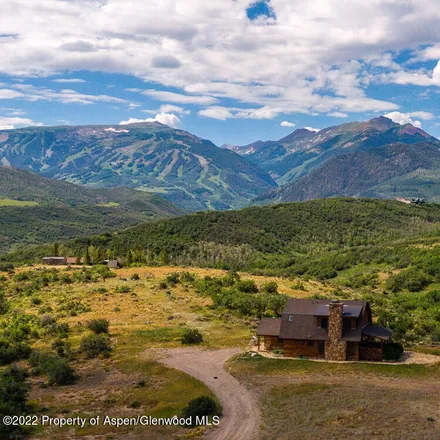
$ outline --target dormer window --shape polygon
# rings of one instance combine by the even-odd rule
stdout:
[[[289,315],[288,321],[291,322],[293,321],[293,315]]]

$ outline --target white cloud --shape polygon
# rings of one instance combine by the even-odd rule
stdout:
[[[420,121],[411,119],[412,114],[411,113],[391,112],[384,115],[384,116],[392,120],[392,121],[401,125],[408,124],[408,123],[416,127],[421,128],[422,125]]]
[[[121,0],[93,0],[70,1],[46,0],[31,2],[27,0],[2,0],[0,51],[0,73],[16,76],[43,76],[83,70],[113,72],[132,75],[182,92],[146,91],[145,95],[161,101],[208,106],[225,106],[221,99],[230,98],[255,109],[244,117],[263,118],[296,112],[319,113],[379,111],[384,112],[398,110],[397,104],[368,97],[367,86],[379,80],[407,84],[440,86],[440,66],[431,72],[412,70],[409,64],[399,67],[393,54],[409,48],[424,48],[416,56],[436,60],[440,57],[438,0],[378,0],[369,2],[357,0],[320,0],[316,2],[297,0],[293,8],[291,0],[271,0],[270,4],[276,18],[249,20],[245,12],[251,0],[226,1],[222,0],[154,1],[132,0],[129,7]]]
[[[76,78],[57,78],[59,79],[54,79],[51,81],[58,83],[85,83],[86,81],[82,79]]]
[[[17,83],[10,86],[10,89],[0,89],[0,99],[19,99],[33,102],[38,101],[56,101],[68,104],[72,103],[87,104],[92,104],[98,102],[114,103],[130,105],[131,103],[127,100],[108,95],[95,95],[79,93],[71,89],[62,89],[61,91],[57,91],[44,87],[38,87],[28,84]]]
[[[142,119],[134,118],[129,118],[128,120],[122,121],[118,124],[125,125],[137,123],[148,122],[159,122],[174,128],[178,128],[183,124],[179,117],[173,114],[165,113],[159,113],[153,118]]]
[[[207,108],[199,111],[198,114],[201,116],[220,120],[224,120],[229,119],[234,117],[233,115],[227,108],[218,106],[214,106],[214,107]]]
[[[44,124],[36,122],[29,118],[11,117],[4,117],[0,116],[0,129],[4,130],[13,129],[18,127],[29,126],[41,126]]]
[[[280,124],[280,126],[285,127],[295,127],[296,124],[288,121],[282,121]]]
[[[165,104],[160,106],[159,111],[161,113],[169,113],[171,112],[179,114],[183,114],[187,115],[191,113],[191,111],[179,106],[169,104]]]
[[[348,114],[347,113],[335,111],[335,112],[328,113],[327,115],[329,116],[341,118],[347,118],[348,116]]]
[[[159,91],[152,89],[139,91],[144,95],[152,97],[157,100],[162,101],[166,101],[178,103],[183,104],[192,104],[209,105],[218,102],[218,99],[208,96],[200,96],[179,94],[177,93],[165,91]]]
[[[222,120],[231,119],[271,119],[277,116],[281,111],[280,109],[267,107],[267,106],[259,108],[228,108],[220,106],[213,106],[203,109],[198,112],[199,115],[205,117]]]
[[[303,127],[306,129],[310,131],[317,132],[318,132],[322,129],[316,128],[312,128],[314,127],[306,126],[308,127]]]

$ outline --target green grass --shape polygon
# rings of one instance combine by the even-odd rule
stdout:
[[[247,354],[230,363],[231,372],[240,375],[252,374],[269,375],[297,375],[312,374],[331,375],[335,374],[368,375],[392,377],[412,377],[416,378],[429,377],[440,377],[440,363],[428,365],[410,364],[395,365],[385,364],[372,364],[359,362],[345,364],[321,362],[306,360],[276,359],[270,359],[259,356],[252,358]]]
[[[38,203],[34,201],[27,201],[17,200],[5,198],[0,198],[0,207],[27,207],[38,206]]]
[[[364,440],[375,438],[380,439],[438,438],[438,425],[429,420],[429,417],[436,417],[436,397],[434,391],[427,395],[416,388],[384,388],[380,385],[359,384],[353,381],[349,383],[330,384],[314,383],[286,384],[274,387],[264,394],[261,400],[263,411],[263,418],[261,438],[265,440],[274,440],[349,439],[358,438]]]
[[[424,354],[428,354],[438,356],[440,356],[440,346],[436,347],[424,346],[413,346],[409,348],[412,351]],[[440,363],[440,358],[439,361]]]

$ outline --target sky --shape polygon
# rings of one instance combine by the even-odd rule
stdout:
[[[437,0],[275,0],[254,2],[243,0],[2,0],[0,19],[0,129],[10,129],[33,125],[125,124],[131,122],[155,120],[211,140],[218,145],[226,144],[243,145],[259,139],[272,140],[278,139],[301,127],[320,128],[385,115],[399,123],[411,123],[440,138],[440,12]]]

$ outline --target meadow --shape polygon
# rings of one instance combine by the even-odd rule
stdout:
[[[4,333],[0,340],[0,359],[3,371],[14,361],[29,371],[31,388],[28,398],[28,410],[36,414],[75,416],[132,416],[140,414],[165,417],[181,414],[191,400],[200,396],[216,397],[203,383],[160,362],[163,350],[182,347],[182,337],[188,329],[197,330],[204,337],[199,347],[207,349],[238,347],[246,353],[258,321],[259,308],[254,308],[260,299],[299,297],[333,297],[336,288],[329,283],[295,278],[269,277],[216,269],[169,266],[131,267],[110,271],[105,266],[48,268],[36,265],[6,270],[0,275],[0,326]],[[302,360],[269,359],[244,355],[228,362],[228,370],[256,395],[263,414],[262,439],[324,438],[324,434],[345,438],[355,435],[361,438],[398,438],[405,429],[410,435],[420,429],[428,437],[438,433],[438,422],[435,406],[438,393],[439,365],[411,365],[335,364]],[[57,439],[103,435],[107,438],[200,438],[207,428],[155,427],[142,428],[130,426],[120,428],[87,426],[83,428],[38,427],[29,431],[33,438]],[[108,319],[108,347],[96,355],[84,349],[84,341],[95,335],[89,323]],[[35,354],[55,358],[58,363],[67,363],[77,377],[67,384],[56,383],[42,361],[35,361]],[[380,418],[382,425],[374,433],[370,428],[377,405],[388,409]],[[265,313],[273,314],[275,310],[267,306]],[[391,421],[400,422],[392,432]],[[346,287],[345,295],[356,291]],[[230,301],[232,291],[238,302]],[[422,386],[423,396],[415,396]]]

